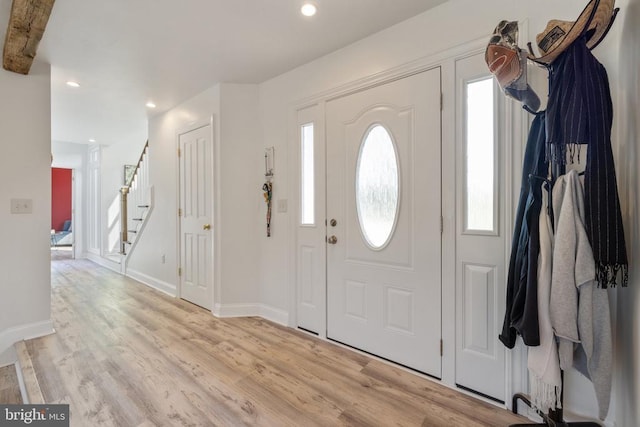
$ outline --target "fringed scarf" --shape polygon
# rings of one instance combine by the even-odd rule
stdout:
[[[547,158],[553,162],[564,164],[569,155],[569,162],[580,161],[580,144],[586,144],[588,148],[584,179],[585,197],[585,223],[596,265],[596,280],[600,288],[619,285],[626,286],[628,282],[628,265],[622,219],[618,196],[614,161],[611,146],[611,133],[613,110],[607,74],[603,65],[599,63],[587,47],[585,39],[581,38],[571,44],[550,66],[549,85],[550,91],[547,108]]]

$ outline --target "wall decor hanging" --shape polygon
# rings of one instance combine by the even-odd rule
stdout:
[[[265,148],[264,156],[265,176],[266,180],[262,187],[264,199],[267,205],[266,221],[267,233],[267,237],[271,237],[271,232],[270,228],[272,208],[272,199],[273,185],[272,180],[274,173],[274,147]]]
[[[266,222],[267,233],[267,237],[271,236],[270,224],[271,220],[272,202],[272,197],[273,183],[268,180],[263,185],[262,189],[264,192],[264,198],[267,205]]]

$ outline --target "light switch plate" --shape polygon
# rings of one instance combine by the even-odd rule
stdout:
[[[32,214],[32,199],[11,199],[11,214]]]

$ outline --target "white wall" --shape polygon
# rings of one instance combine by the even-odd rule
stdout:
[[[178,260],[177,245],[177,139],[178,133],[209,122],[213,116],[215,156],[214,185],[215,214],[213,231],[216,243],[216,255],[214,299],[217,313],[225,315],[258,314],[259,297],[256,235],[257,231],[257,217],[262,197],[260,178],[256,178],[254,171],[261,167],[262,153],[259,142],[258,89],[256,85],[221,84],[211,88],[167,112],[150,120],[149,129],[150,183],[154,186],[155,200],[154,207],[141,238],[131,256],[128,266],[134,275],[145,278],[151,284],[172,293],[176,293]],[[165,264],[161,262],[165,254]]]
[[[34,63],[29,76],[24,76],[0,69],[0,91],[4,100],[0,105],[0,136],[3,152],[0,158],[0,181],[4,183],[0,188],[0,222],[2,226],[3,242],[0,246],[0,354],[16,341],[51,329],[50,316],[50,233],[51,207],[51,179],[50,68],[48,64]],[[34,211],[30,214],[10,214],[10,202],[12,198],[31,199]]]
[[[168,111],[149,120],[149,181],[154,189],[154,210],[148,218],[144,231],[137,243],[135,250],[131,253],[128,266],[129,270],[149,278],[149,283],[166,291],[175,294],[177,290],[178,279],[177,272],[178,265],[177,242],[177,186],[178,182],[177,161],[177,138],[178,132],[203,123],[208,123],[212,117],[218,117],[220,109],[220,88],[216,86],[205,91]],[[214,122],[214,133],[218,133],[217,126]],[[162,255],[166,257],[162,264]]]
[[[261,232],[255,219],[260,216],[260,207],[264,206],[262,192],[263,156],[264,152],[260,143],[258,103],[258,87],[254,85],[222,84],[220,92],[221,108],[219,118],[220,137],[216,159],[218,182],[216,186],[219,193],[215,198],[218,202],[218,232],[220,237],[217,258],[220,262],[221,275],[219,276],[218,293],[215,300],[224,315],[224,308],[245,304],[253,305],[260,303],[258,254],[256,241]]]
[[[51,152],[53,156],[53,160],[51,167],[74,169],[83,168],[86,163],[87,144],[82,144],[56,141],[52,141],[51,146]]]

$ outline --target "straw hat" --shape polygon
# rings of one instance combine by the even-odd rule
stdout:
[[[537,57],[529,54],[529,59],[540,63],[549,64],[555,60],[569,45],[584,33],[586,32],[587,36],[587,47],[591,49],[597,45],[605,35],[610,24],[614,11],[614,6],[615,0],[591,0],[584,9],[576,21],[571,21],[553,20],[549,21],[544,31],[536,36],[536,40],[541,56]]]

